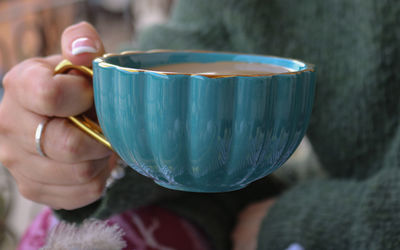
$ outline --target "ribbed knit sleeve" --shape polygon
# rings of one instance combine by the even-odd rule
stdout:
[[[305,249],[346,249],[358,250],[370,249],[400,249],[400,181],[400,170],[398,165],[391,168],[383,169],[372,177],[362,181],[348,180],[336,180],[314,181],[297,186],[282,196],[269,211],[267,216],[263,221],[258,240],[258,249],[286,249],[293,244],[298,244]]]
[[[350,99],[340,95],[335,98],[317,98],[313,121],[309,132],[310,138],[326,169],[330,174],[330,178],[304,182],[292,188],[280,197],[264,218],[259,235],[259,249],[285,249],[295,243],[299,244],[305,249],[400,249],[400,119],[400,74],[394,72],[388,80],[365,86],[361,85],[357,87],[350,85],[345,89],[349,92],[356,90],[365,94]],[[326,108],[341,102],[347,107],[337,112],[337,116]],[[323,97],[323,92],[332,94],[327,85],[318,92]],[[338,117],[347,117],[346,121],[332,118]]]

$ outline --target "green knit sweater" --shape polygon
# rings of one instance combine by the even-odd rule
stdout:
[[[258,249],[285,249],[295,242],[306,249],[400,249],[400,2],[395,0],[183,0],[176,4],[171,19],[167,24],[151,28],[141,35],[140,44],[143,49],[161,48],[223,50],[275,55],[301,59],[317,65],[317,87],[315,104],[308,132],[308,136],[329,178],[304,181],[283,192],[265,217],[258,238]],[[67,219],[78,220],[90,216],[105,217],[128,208],[157,202],[197,223],[208,235],[213,242],[216,249],[230,249],[229,235],[235,222],[235,215],[249,202],[276,195],[282,188],[279,183],[267,178],[241,191],[222,194],[193,194],[167,190],[155,185],[148,180],[130,171],[128,175],[111,189],[105,199],[90,207],[74,211],[58,211]]]

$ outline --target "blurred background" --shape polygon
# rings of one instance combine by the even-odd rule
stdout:
[[[176,0],[30,0],[0,0],[0,100],[3,93],[2,80],[7,71],[16,64],[27,58],[50,55],[60,52],[60,36],[66,27],[77,22],[85,20],[94,25],[102,38],[107,52],[115,52],[135,46],[136,33],[150,25],[165,22],[170,14],[171,7]],[[25,199],[19,194],[14,181],[5,168],[0,164],[0,249],[15,249],[17,242],[31,221],[42,208],[42,206]],[[311,148],[307,140],[304,140],[292,158],[286,163],[286,167],[279,169],[276,174],[289,183],[310,176],[320,175],[319,165],[317,160],[312,154]],[[308,166],[302,168],[298,166]]]

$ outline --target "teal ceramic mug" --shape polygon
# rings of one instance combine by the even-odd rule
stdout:
[[[244,54],[188,51],[149,51],[145,52],[127,52],[120,54],[108,54],[93,61],[93,70],[63,62],[54,71],[59,74],[73,68],[93,76],[94,101],[100,127],[84,117],[70,117],[72,121],[84,130],[112,149],[130,166],[138,172],[153,179],[159,185],[173,189],[200,192],[220,192],[240,189],[252,182],[269,174],[282,165],[296,149],[303,137],[307,128],[313,104],[315,85],[315,71],[313,66],[297,60],[268,56]],[[212,63],[221,62],[236,62],[270,64],[286,68],[289,71],[283,73],[239,74],[219,74],[166,72],[147,69],[155,66],[180,63]]]

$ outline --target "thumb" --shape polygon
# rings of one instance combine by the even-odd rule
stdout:
[[[92,60],[104,54],[104,47],[102,43],[99,35],[94,27],[90,24],[86,22],[80,22],[80,23],[70,26],[64,30],[61,40],[61,46],[62,50],[63,58],[70,60],[73,64],[80,65],[91,66]]]

